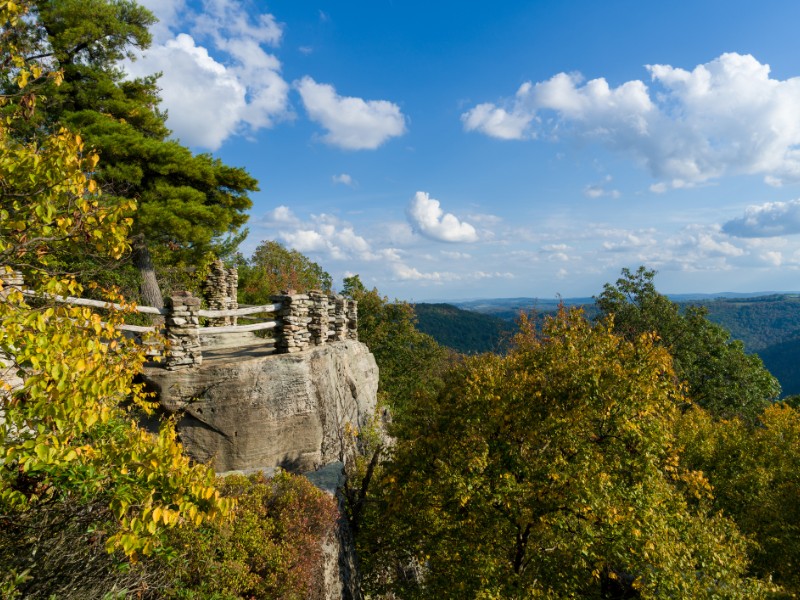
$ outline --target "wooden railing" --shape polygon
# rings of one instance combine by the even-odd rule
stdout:
[[[132,310],[128,307],[108,301],[97,300],[68,296],[63,296],[48,294],[41,294],[28,290],[21,290],[22,294],[27,297],[34,297],[48,299],[61,303],[79,306],[83,306],[108,310]],[[143,333],[156,332],[158,329],[152,326],[142,326],[126,324],[117,325],[117,329],[138,333]],[[167,310],[148,306],[133,306],[131,309],[139,313],[158,315],[167,315]]]
[[[14,285],[26,296],[40,298],[66,304],[115,311],[131,310],[140,313],[164,317],[164,327],[121,324],[118,329],[136,334],[159,333],[165,335],[164,364],[168,370],[194,366],[202,363],[203,337],[273,330],[273,337],[262,344],[274,344],[274,352],[283,353],[296,352],[333,341],[357,339],[357,302],[343,296],[315,291],[305,294],[287,293],[273,297],[274,303],[223,310],[208,310],[200,308],[201,301],[189,292],[181,292],[167,298],[166,309],[147,306],[128,306],[108,301],[38,293],[24,289],[21,273],[4,274],[0,270],[0,279],[6,285]],[[270,319],[246,325],[213,325],[226,319],[252,316],[258,314],[275,315]],[[200,318],[206,319],[212,326],[200,326]],[[259,342],[254,338],[250,344]]]

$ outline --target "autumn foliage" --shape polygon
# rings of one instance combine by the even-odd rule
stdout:
[[[79,295],[83,288],[73,277],[58,270],[63,256],[96,254],[118,260],[127,250],[131,221],[126,215],[135,207],[130,201],[105,199],[91,176],[99,160],[78,136],[62,129],[32,141],[13,136],[15,122],[29,117],[36,106],[36,80],[45,77],[41,66],[29,63],[17,52],[12,32],[29,6],[26,2],[1,2],[0,6],[1,54],[12,62],[5,74],[16,79],[20,93],[1,97],[6,110],[0,129],[0,303],[0,359],[4,375],[0,393],[0,514],[4,523],[31,524],[29,528],[3,528],[0,591],[7,596],[24,595],[46,572],[55,591],[77,574],[51,570],[35,523],[68,508],[78,515],[90,506],[96,516],[73,540],[112,552],[128,563],[167,551],[165,532],[174,526],[221,518],[232,503],[219,495],[210,467],[191,464],[176,441],[174,429],[166,422],[156,436],[138,427],[135,414],[152,410],[151,401],[134,381],[144,359],[143,351],[117,331],[125,310],[101,316],[88,309],[52,302],[53,295]],[[36,300],[7,285],[11,268],[24,272],[27,287],[37,293]]]
[[[322,586],[322,541],[333,536],[338,513],[334,499],[317,489],[305,478],[282,472],[269,479],[260,473],[250,476],[232,475],[223,480],[220,488],[224,496],[237,500],[229,522],[174,532],[176,545],[184,549],[183,558],[174,564],[173,582],[164,597],[185,598],[269,598],[277,600],[297,600],[324,597]]]
[[[631,342],[613,333],[607,324],[592,325],[576,310],[546,321],[540,335],[526,322],[508,357],[488,355],[467,359],[449,374],[440,393],[421,399],[414,410],[396,424],[397,443],[377,488],[372,522],[367,519],[361,545],[370,587],[376,592],[392,591],[408,598],[718,598],[763,598],[766,588],[747,575],[747,541],[731,519],[711,508],[711,487],[704,473],[683,466],[674,428],[682,406],[688,402],[675,378],[668,352],[655,344],[651,333]]]

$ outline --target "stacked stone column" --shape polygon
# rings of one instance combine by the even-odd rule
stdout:
[[[203,295],[209,310],[228,310],[238,308],[237,296],[238,278],[238,272],[235,267],[227,268],[221,260],[217,259],[212,264],[208,275],[202,285]],[[208,326],[223,326],[236,324],[236,317],[208,318]]]
[[[314,345],[323,345],[327,342],[329,326],[329,310],[328,295],[318,290],[314,290],[309,293],[310,304],[309,309],[310,322],[308,327],[311,335],[311,343]]]
[[[179,292],[166,299],[169,312],[165,320],[168,349],[165,364],[167,370],[174,370],[202,364],[202,356],[199,329],[199,319],[200,299],[194,296],[189,292]]]
[[[358,320],[357,301],[351,299],[346,301],[347,329],[347,339],[358,340]]]
[[[347,299],[340,295],[332,294],[329,297],[329,315],[330,327],[333,331],[333,339],[336,341],[342,341],[347,339],[347,322],[346,307]]]
[[[309,315],[310,300],[308,295],[295,293],[294,290],[290,290],[272,298],[273,302],[282,304],[282,309],[277,313],[278,325],[275,330],[275,347],[278,353],[293,353],[303,351],[311,345],[311,334],[309,330],[311,319]]]
[[[357,302],[338,295],[312,291],[307,294],[297,294],[291,290],[280,295],[272,297],[272,301],[282,305],[282,309],[277,313],[278,325],[275,330],[275,348],[278,353],[290,353],[303,351],[311,346],[324,344],[330,341],[341,341],[349,339],[357,339]]]

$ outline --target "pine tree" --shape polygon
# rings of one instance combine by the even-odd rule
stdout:
[[[106,195],[137,200],[138,208],[131,231],[132,261],[142,275],[142,302],[161,307],[162,297],[153,266],[153,256],[160,265],[171,265],[196,258],[209,251],[231,250],[242,238],[241,231],[251,204],[248,193],[257,190],[257,182],[244,169],[229,166],[207,154],[196,154],[170,137],[165,113],[159,109],[158,75],[130,80],[119,67],[119,60],[149,46],[151,39],[147,28],[156,21],[151,13],[131,0],[36,0],[29,21],[15,32],[28,58],[45,62],[54,70],[60,70],[64,81],[58,87],[49,80],[41,81],[38,108],[34,116],[16,129],[15,136],[29,140],[63,126],[80,133],[88,148],[94,149],[102,159],[93,177]],[[5,92],[14,87],[7,69],[4,79]]]

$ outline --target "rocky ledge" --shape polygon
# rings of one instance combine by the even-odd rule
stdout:
[[[156,392],[163,410],[178,416],[177,431],[186,450],[196,461],[211,462],[218,473],[236,470],[270,469],[279,466],[294,472],[310,471],[343,458],[347,452],[345,431],[350,427],[362,427],[373,417],[377,399],[378,369],[373,356],[365,345],[356,341],[348,340],[331,343],[294,354],[270,354],[255,347],[204,352],[204,364],[183,370],[171,371],[158,367],[146,368],[144,376],[147,387]]]

